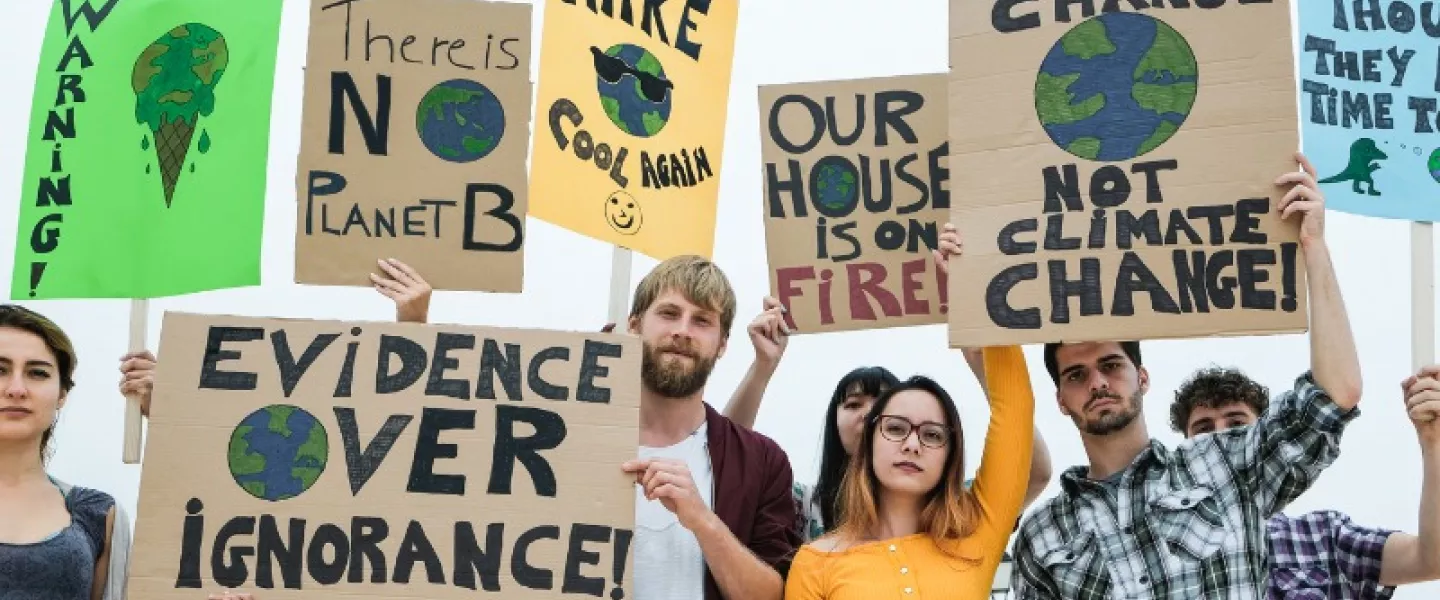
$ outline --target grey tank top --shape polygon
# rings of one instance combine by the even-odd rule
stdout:
[[[70,525],[44,541],[31,544],[0,544],[0,600],[90,600],[97,561],[105,545],[107,515],[116,502],[112,497],[100,491],[74,486],[65,497],[66,507],[71,516]]]

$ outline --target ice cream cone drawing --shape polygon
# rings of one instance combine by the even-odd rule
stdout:
[[[174,28],[161,36],[142,51],[135,64],[132,76],[132,86],[136,96],[136,121],[148,126],[154,138],[154,148],[158,162],[166,206],[170,207],[200,117],[211,115],[216,105],[215,90],[227,68],[229,55],[225,39],[219,32],[203,24],[189,23]],[[201,152],[208,151],[208,135],[202,135]]]

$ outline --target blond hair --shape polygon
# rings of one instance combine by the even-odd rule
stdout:
[[[680,292],[687,300],[703,308],[719,312],[723,334],[728,337],[736,312],[736,296],[728,280],[721,269],[711,261],[696,255],[685,255],[671,258],[662,262],[643,278],[635,290],[630,317],[637,318],[644,314],[662,293],[673,290]]]

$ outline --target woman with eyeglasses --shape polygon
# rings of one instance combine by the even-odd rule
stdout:
[[[831,532],[799,549],[787,578],[786,600],[856,600],[880,597],[918,597],[925,593],[963,599],[987,597],[1007,542],[1024,502],[1032,455],[1034,399],[1023,353],[1018,346],[983,349],[985,380],[990,393],[991,417],[978,473],[971,488],[965,488],[965,456],[960,417],[952,399],[942,387],[929,378],[914,376],[882,392],[865,418],[862,435],[845,472],[837,502],[837,520]],[[958,238],[948,226],[941,245],[951,254],[958,254]]]

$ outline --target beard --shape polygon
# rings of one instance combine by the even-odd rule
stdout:
[[[642,356],[642,382],[644,386],[660,396],[668,398],[688,398],[703,389],[713,369],[715,357],[703,357],[692,347],[682,344],[667,344],[657,347],[644,342]],[[681,354],[690,358],[694,363],[687,366],[683,360],[664,357],[665,352]]]
[[[1142,393],[1138,391],[1129,398],[1128,404],[1119,396],[1112,394],[1095,394],[1090,401],[1100,398],[1109,398],[1121,401],[1121,405],[1117,410],[1102,414],[1093,421],[1078,415],[1072,418],[1084,433],[1095,436],[1106,436],[1122,430],[1131,424],[1141,413]]]

